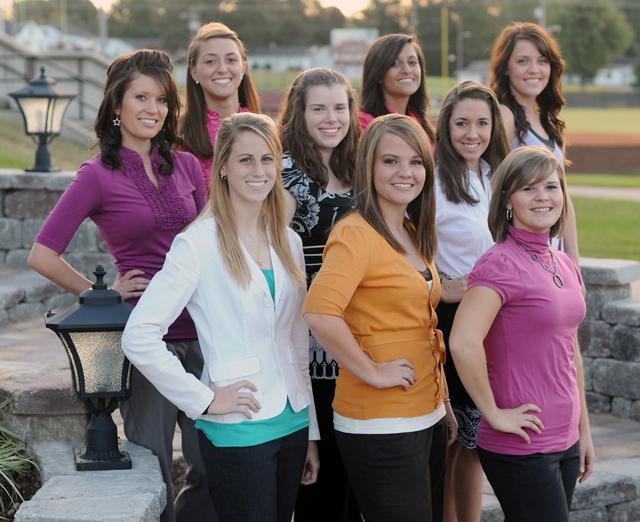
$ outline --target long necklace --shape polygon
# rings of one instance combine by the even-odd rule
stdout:
[[[554,284],[559,288],[564,288],[564,282],[562,276],[558,272],[558,266],[554,255],[551,249],[547,249],[551,260],[551,265],[543,261],[538,254],[527,248],[526,244],[516,238],[510,234],[518,246],[526,253],[530,256],[533,261],[538,263],[545,271],[551,273]]]

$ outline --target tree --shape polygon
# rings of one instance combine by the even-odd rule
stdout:
[[[587,3],[572,3],[565,2],[556,4],[551,12],[551,20],[553,24],[558,24],[561,28],[557,38],[561,46],[562,52],[568,66],[568,73],[578,75],[583,86],[594,78],[598,70],[610,64],[613,58],[623,53],[628,49],[633,37],[633,31],[623,15],[610,0],[592,0]]]
[[[81,29],[89,33],[95,33],[97,30],[97,10],[90,0],[66,0],[63,2],[59,0],[22,0],[15,3],[16,14],[20,23],[30,20],[40,24],[47,24],[55,26],[64,31],[68,30],[69,26],[75,29]]]

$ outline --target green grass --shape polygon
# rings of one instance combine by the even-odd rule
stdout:
[[[566,122],[568,132],[620,134],[640,135],[640,107],[621,107],[619,108],[564,108],[559,116]]]
[[[611,258],[640,260],[640,242],[636,233],[640,228],[640,202],[636,202],[578,197],[571,198],[576,211],[580,251],[581,256],[599,258]]]
[[[36,146],[31,139],[24,134],[22,123],[17,121],[8,120],[0,118],[0,168],[9,168],[25,169],[33,166]],[[93,156],[95,152],[72,141],[58,136],[49,146],[52,164],[64,170],[76,170],[83,161]]]
[[[567,175],[567,180],[570,185],[581,186],[609,187],[622,188],[640,188],[640,172],[638,175],[628,174],[587,174],[571,173]]]

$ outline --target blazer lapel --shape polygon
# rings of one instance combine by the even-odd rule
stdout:
[[[286,275],[286,271],[284,266],[270,243],[269,246],[272,265],[274,273],[275,291],[275,296],[274,300],[276,309],[277,309],[282,290]]]
[[[247,250],[242,242],[240,242],[241,247],[249,270],[252,283],[257,285],[265,295],[271,299],[271,294],[265,277],[260,268],[257,264],[253,259]],[[272,259],[273,261],[273,254]]]

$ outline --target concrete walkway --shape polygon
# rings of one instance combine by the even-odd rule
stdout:
[[[581,186],[571,185],[571,180],[569,175],[569,193],[573,196],[592,198],[610,199],[640,202],[640,189],[634,188],[596,187],[598,186]]]

